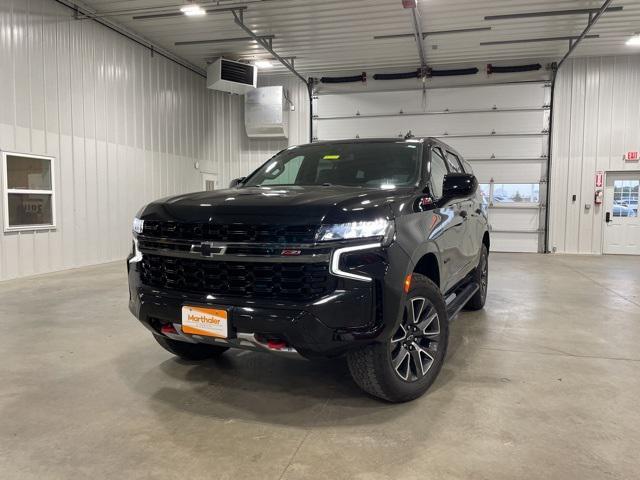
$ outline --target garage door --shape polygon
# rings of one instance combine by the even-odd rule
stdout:
[[[472,165],[489,206],[489,215],[492,228],[492,251],[533,252],[543,251],[548,157],[548,138],[551,87],[548,82],[536,81],[397,91],[336,92],[318,91],[315,96],[313,130],[314,141],[354,138],[401,137],[410,131],[416,136],[436,137],[456,148]]]

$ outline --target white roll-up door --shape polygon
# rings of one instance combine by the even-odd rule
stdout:
[[[544,205],[546,196],[551,87],[547,81],[535,81],[411,90],[326,93],[319,93],[315,96],[313,130],[314,141],[356,138],[402,137],[410,131],[415,137],[436,137],[455,148],[471,163],[489,205],[489,215],[492,228],[492,250],[499,251],[532,252],[542,251],[544,240]]]

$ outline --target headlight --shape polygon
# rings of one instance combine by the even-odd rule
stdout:
[[[141,261],[143,257],[142,258],[142,254],[139,249],[138,240],[135,236],[133,239],[133,254],[130,260],[129,259],[129,263],[136,263]]]
[[[322,225],[319,229],[316,235],[316,241],[325,241],[368,238],[377,237],[384,237],[388,235],[392,227],[392,223],[385,219],[377,219],[379,220],[346,223],[342,224]]]
[[[142,234],[143,233],[144,221],[136,217],[136,218],[133,219],[133,225],[132,227],[134,232],[138,234]]]

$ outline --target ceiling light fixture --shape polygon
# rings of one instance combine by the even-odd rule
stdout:
[[[254,62],[254,64],[255,66],[261,69],[266,69],[271,68],[273,67],[273,63],[271,61],[267,60],[258,60]]]
[[[195,3],[191,3],[189,4],[184,6],[180,8],[180,10],[184,15],[189,16],[201,16],[206,15],[207,12],[199,5]]]
[[[630,46],[639,47],[640,47],[640,32],[636,33],[626,41],[626,45]]]

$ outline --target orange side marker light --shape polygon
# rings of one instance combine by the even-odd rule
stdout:
[[[404,292],[407,293],[409,292],[411,285],[412,278],[412,274],[408,274],[410,275],[407,275],[404,281]]]

